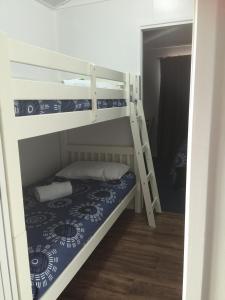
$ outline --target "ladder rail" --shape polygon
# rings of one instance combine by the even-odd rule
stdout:
[[[161,207],[159,195],[158,188],[155,175],[154,167],[151,150],[149,142],[149,138],[147,129],[143,107],[142,102],[140,95],[139,81],[139,77],[137,76],[130,79],[132,84],[131,89],[130,117],[131,130],[132,132],[137,160],[143,195],[149,226],[155,228],[156,224],[155,223],[154,209],[157,213],[161,213]]]
[[[131,105],[131,120],[130,118],[131,124],[131,128],[134,141],[135,150],[138,164],[139,171],[141,182],[144,200],[146,209],[148,222],[150,226],[154,228],[156,227],[153,209],[151,196],[148,185],[148,182],[145,169],[145,165],[143,157],[142,149],[140,140],[140,136],[138,131],[138,127],[137,120],[135,116],[133,105],[133,102]]]
[[[145,157],[148,169],[151,173],[149,180],[152,181],[151,188],[152,186],[153,191],[152,191],[155,196],[154,198],[156,198],[156,204],[155,209],[156,207],[156,212],[161,213],[161,205],[159,199],[160,199],[156,179],[152,157],[151,150],[150,146],[148,133],[146,123],[143,119],[145,118],[144,115],[143,105],[141,104],[141,100],[138,100],[137,105],[138,115],[142,117],[142,125],[141,130],[142,138],[145,142],[148,148],[148,151],[145,152]]]

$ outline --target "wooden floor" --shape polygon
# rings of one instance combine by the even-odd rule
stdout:
[[[125,211],[86,263],[68,286],[59,299],[62,300],[113,300],[122,300],[126,299],[133,300],[142,300],[146,299],[153,300],[181,300],[183,257],[184,216],[165,212],[157,217],[157,230],[150,230],[148,226],[144,215],[136,215],[131,211]]]

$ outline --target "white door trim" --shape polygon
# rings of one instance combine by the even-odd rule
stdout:
[[[163,22],[148,24],[150,25],[143,25],[140,27],[141,31],[149,30],[151,29],[165,27],[180,25],[191,24],[193,23],[193,19],[183,19],[185,20],[177,21]]]
[[[194,24],[193,19],[185,19],[187,20],[175,21],[168,22],[162,23],[153,23],[148,25],[144,25],[140,26],[139,35],[139,46],[140,44],[138,56],[140,58],[139,63],[139,67],[141,78],[143,78],[143,32],[146,31],[157,28],[168,27],[172,26],[190,24]],[[141,80],[141,93],[143,96],[143,80]]]

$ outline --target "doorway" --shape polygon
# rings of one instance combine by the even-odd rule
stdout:
[[[172,213],[185,214],[186,169],[187,155],[187,147],[188,125],[189,101],[191,62],[192,36],[192,24],[188,23],[147,29],[143,31],[143,51],[142,60],[143,82],[143,102],[146,120],[147,120],[149,137],[151,146],[161,203],[163,211]]]
[[[171,242],[181,241],[179,246],[175,246],[173,251],[178,251],[171,270],[174,276],[183,277],[184,234],[186,187],[187,147],[189,108],[189,102],[192,49],[192,22],[185,22],[142,29],[142,58],[141,62],[143,79],[142,86],[143,103],[154,164],[156,176],[163,213],[162,216],[169,219],[173,234]],[[182,291],[182,282],[178,280],[174,280],[177,289]],[[176,235],[177,229],[180,229],[180,233]],[[177,297],[181,299],[181,294]]]

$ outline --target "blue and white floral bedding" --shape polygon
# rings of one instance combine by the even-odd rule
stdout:
[[[126,195],[131,190],[135,183],[135,175],[129,171],[119,180],[102,182],[93,180],[72,180],[73,192],[71,196],[42,203],[35,200],[31,193],[32,189],[28,189],[24,192],[25,216],[28,242],[32,289],[34,300],[39,299],[52,284],[65,268],[78,253],[96,231],[104,222],[111,213]]]
[[[15,100],[14,103],[15,116],[27,116],[45,114],[49,114],[65,112],[84,111],[92,109],[92,99],[81,99],[79,100]],[[126,106],[126,99],[98,99],[97,102],[97,108],[100,109],[110,108],[117,107],[122,107]]]

